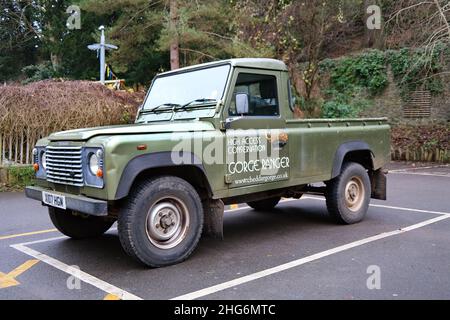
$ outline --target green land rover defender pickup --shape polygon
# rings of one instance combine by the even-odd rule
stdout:
[[[48,207],[50,217],[56,228],[69,237],[78,239],[98,236],[106,232],[117,220],[119,238],[124,249],[129,255],[148,266],[155,267],[165,266],[183,261],[193,252],[202,233],[222,238],[224,205],[244,202],[256,210],[271,211],[282,198],[300,198],[304,193],[324,194],[330,216],[339,223],[352,224],[361,221],[367,212],[371,198],[386,199],[386,177],[383,168],[390,156],[390,128],[385,118],[357,119],[295,119],[294,114],[294,102],[286,65],[280,61],[269,59],[233,59],[189,67],[160,74],[155,77],[133,125],[128,125],[82,129],[55,133],[39,141],[33,151],[36,185],[26,188],[26,195],[41,202]]]

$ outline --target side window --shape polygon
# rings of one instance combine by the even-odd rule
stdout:
[[[239,116],[236,112],[236,95],[244,93],[248,95],[249,103],[249,112],[243,116],[279,116],[279,105],[277,93],[277,82],[275,76],[244,73],[240,73],[238,76],[233,93],[233,97],[229,109],[229,116]]]

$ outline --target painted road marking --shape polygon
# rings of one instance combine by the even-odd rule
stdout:
[[[447,174],[437,174],[425,173],[407,172],[390,172],[390,174],[405,175],[422,176],[442,177],[446,178],[450,178],[450,176]]]
[[[316,260],[338,253],[360,246],[382,239],[390,237],[421,228],[434,223],[450,218],[450,214],[447,214],[412,225],[402,229],[384,233],[346,244],[338,247],[321,252],[299,259],[274,267],[267,269],[242,277],[206,288],[193,292],[176,297],[170,300],[191,300],[200,298],[205,296],[250,282],[262,278],[284,271],[291,269]]]
[[[19,276],[39,262],[39,260],[32,259],[34,260],[29,260],[24,263],[7,274],[1,273],[0,271],[0,288],[5,288],[19,285],[20,283],[15,279]]]
[[[58,229],[50,229],[46,230],[43,230],[30,232],[18,234],[8,235],[4,236],[0,236],[0,240],[4,240],[19,237],[29,236],[33,235],[49,233],[58,231],[56,230]]]
[[[445,215],[450,214],[450,213],[438,211],[434,211],[418,209],[401,207],[383,205],[373,204],[369,204],[370,207],[374,207],[390,209],[402,211],[416,212],[440,215]],[[326,199],[322,198],[307,196],[301,198],[304,199],[310,199],[320,201],[326,201]]]
[[[393,172],[394,173],[400,172],[404,172],[416,170],[431,169],[442,168],[446,168],[450,167],[450,165],[436,165],[436,166],[418,167],[407,168],[403,169],[399,169],[389,170],[389,173]]]
[[[68,265],[60,261],[35,250],[28,247],[24,244],[17,244],[9,246],[45,263],[74,277],[79,279],[82,281],[100,289],[107,293],[118,297],[122,300],[141,300],[143,299],[135,295],[106,282],[87,273],[78,269]],[[51,240],[47,240],[49,241],[59,239],[57,238],[52,238]],[[37,243],[36,241],[31,243]]]
[[[107,294],[104,298],[103,300],[122,300],[119,297],[113,294]]]

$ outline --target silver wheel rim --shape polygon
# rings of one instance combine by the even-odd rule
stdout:
[[[360,210],[363,204],[365,196],[365,192],[364,185],[361,179],[355,176],[350,179],[347,183],[345,189],[345,203],[348,209],[353,212],[356,212]]]
[[[161,249],[170,249],[178,245],[186,236],[189,225],[189,217],[188,210],[184,202],[177,198],[173,197],[166,197],[155,202],[155,204],[148,210],[146,221],[146,230],[148,238],[152,244]]]

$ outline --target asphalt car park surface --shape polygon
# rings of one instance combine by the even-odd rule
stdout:
[[[318,196],[306,196],[299,200],[285,200],[271,212],[257,212],[244,206],[227,210],[224,221],[225,241],[203,238],[191,258],[178,265],[157,269],[148,269],[130,259],[122,250],[115,227],[98,239],[74,241],[64,237],[54,229],[48,217],[46,208],[18,193],[4,193],[0,195],[0,299],[273,299],[450,299],[450,166],[436,166],[421,168],[392,164],[388,180],[388,201],[372,201],[366,219],[359,224],[348,226],[336,225],[327,215],[324,199]]]

